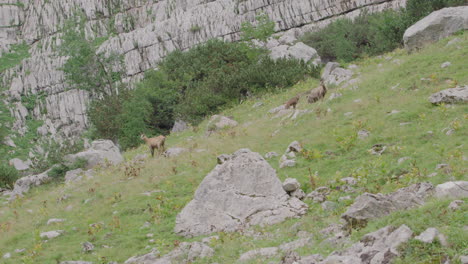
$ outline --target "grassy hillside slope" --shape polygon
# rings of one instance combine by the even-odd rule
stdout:
[[[176,214],[189,202],[202,179],[216,165],[216,156],[223,153],[231,153],[242,147],[264,154],[272,150],[282,154],[290,142],[298,139],[309,153],[297,158],[297,167],[279,169],[279,157],[267,160],[277,171],[279,179],[293,177],[299,179],[306,194],[313,190],[309,181],[309,171],[316,175],[317,186],[334,187],[339,179],[349,176],[358,178],[359,193],[350,194],[354,198],[364,191],[387,193],[416,182],[427,181],[437,184],[450,180],[467,180],[468,135],[468,105],[432,106],[427,99],[430,94],[460,84],[468,84],[468,70],[465,63],[468,53],[468,33],[457,36],[463,41],[446,47],[447,42],[453,38],[446,39],[417,53],[409,54],[402,50],[356,62],[359,81],[355,90],[339,87],[331,88],[326,98],[333,92],[343,93],[342,97],[309,105],[303,97],[297,108],[313,110],[295,120],[272,117],[268,110],[281,104],[296,94],[318,86],[318,80],[310,79],[283,92],[247,101],[222,113],[239,121],[240,126],[205,137],[206,121],[193,129],[168,137],[167,146],[206,150],[202,152],[191,151],[174,158],[150,158],[140,166],[128,162],[119,166],[97,169],[94,178],[70,185],[55,183],[33,189],[24,198],[0,205],[0,256],[8,252],[12,253],[11,259],[0,259],[1,263],[54,263],[61,260],[87,260],[96,263],[123,262],[131,256],[149,252],[154,246],[163,254],[170,251],[181,241],[197,241],[202,238],[184,239],[173,234]],[[404,249],[404,254],[397,263],[439,263],[444,256],[468,255],[468,236],[464,226],[468,225],[466,200],[460,211],[445,210],[450,201],[431,200],[420,208],[394,214],[372,222],[364,229],[352,232],[354,242],[364,234],[390,224],[407,224],[417,235],[428,227],[436,227],[448,237],[449,247],[445,248],[438,244],[425,245],[412,241]],[[196,263],[233,263],[243,253],[251,249],[277,245],[294,239],[297,230],[304,230],[314,234],[314,244],[298,250],[301,255],[320,253],[325,256],[336,248],[320,242],[324,239],[317,232],[332,223],[336,223],[351,201],[338,201],[339,197],[350,195],[335,190],[328,199],[339,203],[335,211],[324,211],[320,205],[307,201],[310,206],[309,213],[300,219],[289,220],[284,223],[255,230],[266,235],[256,239],[235,233],[218,234],[221,239],[212,243],[216,254],[211,258],[200,260]],[[39,233],[58,229],[66,231],[63,235],[46,242],[39,238]],[[388,147],[382,156],[371,156],[368,151],[373,145],[383,143]],[[131,161],[135,155],[148,152],[144,145],[125,154],[126,161]],[[81,244],[88,240],[97,247],[92,253],[83,253]],[[363,140],[357,138],[357,132],[362,129],[370,131],[370,136]],[[47,226],[49,218],[64,218],[66,222]],[[451,170],[436,170],[436,164],[449,163]],[[439,67],[444,61],[450,61],[452,66],[445,68]],[[259,259],[251,263],[265,263],[279,258],[267,260]],[[258,101],[264,102],[263,107],[251,108]],[[446,128],[454,129],[454,134],[446,135]],[[411,158],[398,165],[398,160],[403,157]],[[27,249],[20,254],[13,251],[23,248]],[[437,176],[427,176],[437,171]],[[393,110],[399,110],[394,114],[388,114]]]

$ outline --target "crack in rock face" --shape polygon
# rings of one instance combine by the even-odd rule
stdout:
[[[177,234],[187,237],[209,234],[220,231],[231,232],[243,229],[251,225],[268,225],[278,223],[290,218],[302,216],[306,213],[308,206],[297,198],[291,197],[283,190],[282,184],[276,175],[276,172],[261,155],[246,149],[240,149],[232,155],[228,155],[207,175],[198,188],[194,197],[177,216],[175,230]]]

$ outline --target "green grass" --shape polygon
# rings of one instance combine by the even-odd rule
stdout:
[[[2,54],[0,58],[0,72],[2,72],[17,65],[24,59],[29,57],[30,56],[29,51],[29,47],[28,45],[24,43],[25,44],[16,44],[11,46],[11,49],[9,53]]]
[[[466,181],[467,167],[462,155],[468,156],[466,146],[468,111],[468,105],[432,106],[426,98],[434,92],[468,82],[465,58],[468,54],[468,33],[458,36],[464,41],[446,48],[448,38],[417,53],[408,54],[403,50],[397,50],[379,58],[368,58],[356,62],[361,81],[356,91],[335,87],[330,92],[340,91],[344,96],[332,101],[325,101],[310,105],[302,98],[297,108],[314,110],[294,120],[275,118],[268,114],[268,110],[281,104],[293,96],[317,86],[319,81],[312,79],[302,82],[287,90],[247,101],[222,113],[239,121],[240,126],[206,137],[207,120],[192,130],[169,136],[166,143],[168,147],[179,146],[194,149],[206,149],[205,153],[189,152],[175,158],[152,158],[142,165],[138,176],[130,178],[125,173],[125,164],[108,168],[98,169],[93,179],[68,186],[60,183],[54,183],[32,189],[24,198],[0,207],[0,255],[10,251],[13,257],[3,263],[54,263],[58,260],[87,260],[96,263],[123,262],[133,255],[150,252],[145,247],[155,247],[164,254],[172,250],[178,241],[197,241],[201,238],[186,239],[173,234],[176,214],[189,202],[202,179],[216,165],[216,155],[230,153],[245,147],[262,154],[271,151],[282,153],[290,142],[298,139],[307,150],[315,152],[313,157],[297,157],[297,167],[280,169],[278,163],[279,157],[269,160],[281,180],[290,177],[298,178],[305,192],[310,192],[309,169],[317,175],[318,186],[336,186],[338,179],[352,175],[359,178],[359,193],[366,191],[387,193],[416,182],[427,181],[437,184],[453,179]],[[417,235],[428,227],[436,227],[448,237],[450,247],[444,248],[437,244],[422,245],[411,239],[397,263],[437,263],[441,253],[453,257],[467,253],[466,232],[462,228],[468,224],[465,204],[462,210],[453,212],[445,209],[450,201],[432,199],[424,207],[403,212],[398,212],[371,222],[364,229],[353,232],[352,237],[354,242],[364,234],[390,224],[396,225],[407,224]],[[200,260],[195,263],[233,263],[243,253],[254,248],[279,245],[293,239],[298,229],[313,233],[313,244],[297,251],[302,255],[320,253],[326,255],[336,249],[322,242],[323,237],[317,232],[331,223],[336,223],[351,201],[338,202],[338,198],[349,194],[333,191],[329,199],[338,203],[336,211],[324,212],[318,204],[310,203],[309,213],[300,219],[292,219],[273,226],[252,228],[258,232],[271,236],[255,239],[235,233],[218,233],[221,239],[212,243],[215,253],[214,257]],[[38,238],[38,233],[57,229],[66,230],[64,235],[46,242]],[[371,156],[367,150],[377,143],[384,143],[389,147],[382,156]],[[438,163],[449,163],[452,172],[439,171],[437,176],[428,178]],[[144,145],[124,153],[126,160],[131,160],[135,155],[148,152]],[[81,243],[91,241],[97,247],[92,254],[82,253]],[[354,136],[360,128],[371,131],[370,137],[362,141]],[[65,218],[66,222],[53,226],[45,225],[49,218]],[[455,133],[448,137],[442,130],[447,127],[455,128]],[[401,65],[385,60],[386,55],[400,60]],[[449,60],[453,66],[442,69],[440,64]],[[265,104],[253,110],[252,105],[260,100]],[[161,189],[149,197],[141,193]],[[412,157],[401,164],[397,162],[400,157]],[[26,248],[25,253],[13,253],[18,248]],[[250,263],[265,263],[266,259],[256,259]],[[148,229],[141,228],[146,221],[152,223]],[[153,244],[145,236],[153,232]],[[400,110],[399,114],[387,115],[393,109]],[[354,112],[349,118],[343,115],[347,112]],[[60,200],[65,194],[69,195],[68,199]],[[404,122],[412,122],[408,125],[399,126]],[[398,89],[389,89],[399,83]],[[429,78],[428,83],[420,78]],[[327,155],[328,150],[336,155]],[[279,260],[279,256],[270,260]]]

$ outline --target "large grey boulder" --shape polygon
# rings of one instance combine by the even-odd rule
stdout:
[[[409,241],[413,234],[410,228],[405,225],[401,225],[399,228],[395,229],[395,227],[389,226],[380,229],[374,232],[367,234],[358,242],[352,245],[348,248],[342,251],[336,251],[329,256],[319,264],[335,264],[339,263],[344,264],[384,264],[391,263],[392,259],[400,255],[398,250],[401,245]]]
[[[89,169],[98,165],[104,165],[108,162],[114,165],[121,163],[124,159],[120,152],[119,148],[110,140],[96,140],[91,143],[91,148],[79,153],[67,155],[64,158],[67,163],[71,164],[75,162],[80,159],[83,159],[87,161],[86,169]]]
[[[42,185],[50,180],[48,174],[52,169],[52,168],[42,173],[35,175],[26,176],[19,179],[15,182],[13,190],[10,194],[10,199],[12,200],[19,196],[21,196],[25,193],[29,191],[31,187],[36,186]]]
[[[339,67],[339,63],[333,62],[328,62],[326,65],[321,77],[324,81],[325,84],[332,85],[339,85],[344,82],[350,80],[353,74],[353,70],[346,69]]]
[[[179,246],[167,254],[161,257],[160,258],[159,253],[156,249],[147,254],[133,257],[124,262],[127,264],[167,264],[178,263],[185,264],[192,263],[196,260],[201,258],[210,257],[214,255],[214,250],[210,247],[204,243],[200,242],[194,242],[190,243],[186,242],[182,242]]]
[[[308,206],[296,198],[289,196],[283,189],[282,184],[276,175],[275,171],[261,155],[246,149],[241,149],[220,162],[204,179],[195,193],[194,199],[188,203],[178,215],[176,219],[175,233],[187,237],[207,234],[219,231],[231,232],[245,228],[251,225],[267,225],[281,222],[288,218],[298,217],[306,213]]]
[[[404,45],[406,49],[411,50],[422,48],[426,44],[435,42],[452,34],[458,31],[468,29],[468,6],[461,6],[457,7],[445,8],[434,12],[417,22],[406,30],[403,37]]]
[[[292,58],[308,62],[313,60],[313,64],[317,64],[321,63],[320,57],[315,49],[301,42],[298,42],[292,46],[288,45],[281,45],[274,47],[269,50],[271,50],[270,57],[275,60],[281,58]]]
[[[464,103],[468,102],[468,85],[463,85],[465,86],[458,86],[455,88],[446,89],[439,92],[433,94],[429,97],[429,101],[433,104],[439,104],[444,103],[448,104],[457,103]]]
[[[435,189],[435,197],[440,198],[458,199],[467,198],[468,196],[468,181],[455,181],[453,182],[448,182],[441,184],[437,185]]]
[[[187,123],[185,121],[181,120],[176,120],[171,130],[171,133],[175,133],[184,131],[188,129],[189,127]]]
[[[353,203],[341,217],[347,222],[348,227],[361,226],[365,226],[368,220],[381,217],[389,214],[392,212],[399,210],[404,210],[424,204],[426,199],[433,194],[434,187],[429,183],[417,183],[405,188],[400,189],[395,192],[388,194],[375,194],[365,193],[356,198],[355,202]]]
[[[94,171],[90,169],[91,170],[84,171],[83,169],[79,168],[78,169],[67,171],[65,175],[65,182],[67,183],[72,182],[79,181],[84,178],[83,177],[84,175],[88,179],[93,177]]]

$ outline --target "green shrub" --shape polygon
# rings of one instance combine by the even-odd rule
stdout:
[[[79,158],[71,165],[66,165],[62,163],[56,165],[49,171],[48,176],[55,180],[62,180],[65,176],[68,171],[77,169],[82,168],[80,169],[85,168],[87,164],[87,160],[83,158]]]
[[[15,168],[5,164],[0,164],[0,188],[12,188],[15,182],[19,177],[19,173],[18,172]]]

